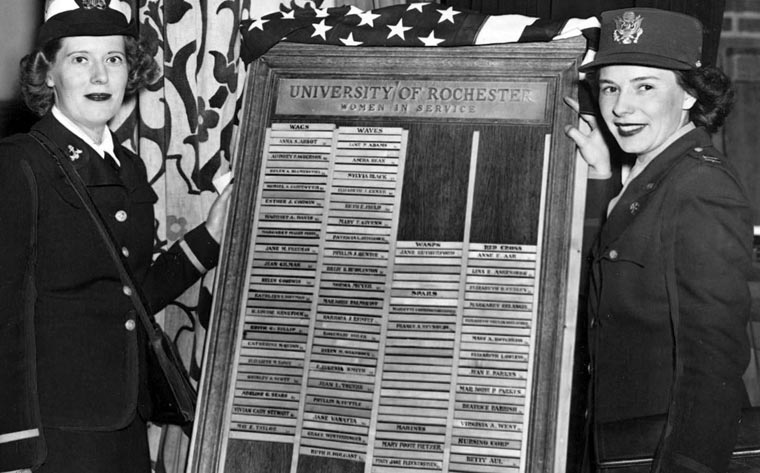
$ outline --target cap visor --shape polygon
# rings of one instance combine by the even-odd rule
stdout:
[[[694,66],[674,59],[651,54],[633,53],[623,53],[621,54],[610,54],[595,58],[592,62],[579,66],[579,72],[588,72],[601,67],[611,65],[636,65],[676,70],[687,70],[695,68]]]

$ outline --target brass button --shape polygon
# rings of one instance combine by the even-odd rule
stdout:
[[[694,150],[695,152],[699,152],[698,153],[703,151],[703,148],[701,147],[695,147]]]
[[[123,256],[125,257],[129,257],[130,253],[128,248],[126,247],[122,247],[121,250]]]
[[[655,184],[651,182],[647,184],[645,186],[647,190],[652,190],[655,186]]]
[[[123,222],[127,220],[127,212],[123,210],[120,210],[116,212],[114,216],[117,221],[119,222]]]
[[[611,260],[615,260],[618,259],[619,255],[617,251],[613,249],[609,251],[609,257]]]
[[[123,293],[127,296],[131,296],[133,292],[131,288],[128,286],[123,286],[122,291],[123,289]]]
[[[136,325],[135,321],[132,319],[130,319],[126,321],[124,325],[125,325],[126,330],[131,331],[132,331],[135,329]]]
[[[634,215],[640,210],[640,205],[638,202],[634,202],[630,204],[629,209],[631,214]]]

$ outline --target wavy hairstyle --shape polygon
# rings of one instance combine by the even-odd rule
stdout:
[[[709,132],[714,133],[723,125],[733,106],[735,98],[735,94],[731,79],[720,69],[714,66],[705,66],[696,69],[681,71],[674,71],[678,84],[686,91],[697,99],[689,114],[690,119],[697,125],[705,127]]]
[[[55,60],[56,55],[61,48],[63,39],[52,40],[23,57],[20,62],[20,75],[21,93],[28,108],[39,116],[45,115],[52,107],[54,103],[54,96],[53,89],[46,84],[46,77]],[[132,96],[155,80],[159,75],[159,67],[149,50],[148,45],[129,36],[124,36],[128,70],[128,78],[125,93],[125,98]]]

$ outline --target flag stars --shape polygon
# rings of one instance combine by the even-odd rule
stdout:
[[[320,23],[311,25],[315,28],[315,32],[310,37],[321,36],[323,40],[326,40],[326,32],[334,27],[325,25],[327,20],[323,19]]]
[[[361,16],[364,12],[365,11],[359,8],[354,5],[351,5],[349,10],[345,15],[345,16],[354,15]]]
[[[281,19],[285,20],[286,19],[295,20],[295,10],[291,10],[287,12],[281,12]]]
[[[454,16],[461,13],[461,12],[454,10],[452,6],[445,10],[437,10],[441,16],[438,21],[439,24],[445,21],[450,21],[452,24],[455,23]]]
[[[329,16],[329,14],[326,7],[325,9],[317,9],[313,10],[315,11],[316,18],[325,18]]]
[[[258,29],[262,31],[264,30],[264,24],[270,21],[262,18],[258,18],[253,21],[249,27],[248,31],[253,31],[254,29]]]
[[[358,26],[367,25],[374,28],[374,20],[381,16],[380,14],[375,14],[370,11],[357,15],[362,19]]]
[[[425,46],[438,46],[442,41],[443,43],[444,39],[434,37],[434,31],[431,31],[430,35],[426,37],[420,37],[419,39],[423,42]]]
[[[363,42],[355,41],[353,37],[353,33],[350,33],[348,37],[346,38],[339,38],[342,43],[346,46],[358,46],[362,44],[363,44]]]
[[[411,27],[405,27],[403,24],[403,19],[400,19],[396,25],[385,25],[390,29],[390,33],[388,35],[386,39],[390,39],[394,36],[398,36],[402,41],[405,40],[405,32],[413,28]]]
[[[423,7],[429,4],[429,2],[416,2],[418,3],[413,3],[409,5],[406,11],[417,10],[418,10],[421,14],[423,10]]]

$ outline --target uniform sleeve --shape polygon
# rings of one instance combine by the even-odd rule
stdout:
[[[590,274],[591,256],[592,247],[598,236],[602,226],[607,216],[607,208],[610,201],[620,191],[621,187],[618,179],[612,177],[608,179],[588,179],[584,215],[584,225],[582,241],[582,260],[580,294],[580,307],[585,308],[585,302],[588,296],[588,286]]]
[[[200,279],[202,275],[216,266],[218,259],[220,246],[209,233],[205,224],[201,224],[187,233],[151,264],[141,282],[141,288],[149,313],[154,314],[166,307],[169,303],[175,300]],[[142,181],[148,186],[147,172],[144,164],[138,156],[126,151],[125,158],[131,156]]]
[[[0,145],[0,355],[4,367],[0,371],[0,471],[30,468],[41,463],[45,454],[37,400],[35,363],[34,304],[35,296],[32,282],[32,225],[36,217],[33,213],[33,198],[37,197],[31,170],[26,162],[16,158],[22,153],[19,147],[6,143]]]
[[[598,234],[607,216],[607,208],[610,201],[618,194],[622,187],[619,182],[614,176],[607,179],[587,179],[587,186],[584,219],[584,227],[583,250],[584,254],[588,254],[591,244]]]
[[[155,313],[159,311],[172,301],[176,299],[206,272],[215,267],[218,261],[219,245],[209,233],[203,223],[186,234],[182,239],[171,246],[169,250],[158,257],[151,267],[143,284],[143,291],[148,303],[150,312]]]
[[[742,376],[749,360],[749,348],[745,329],[749,314],[750,298],[747,281],[750,273],[752,232],[750,208],[740,186],[732,176],[719,166],[702,164],[689,172],[686,183],[678,197],[674,268],[678,299],[676,355],[677,359],[675,389],[668,424],[661,449],[662,473],[725,472],[735,443],[742,404],[746,397]]]

